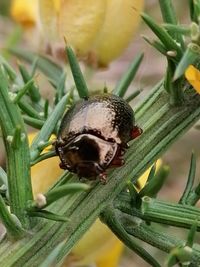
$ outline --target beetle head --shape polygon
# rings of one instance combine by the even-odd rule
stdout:
[[[117,143],[109,142],[91,134],[81,134],[66,144],[61,146],[57,145],[57,151],[61,160],[61,166],[64,168],[76,173],[81,177],[85,177],[87,178],[91,177],[95,177],[101,173],[106,169],[113,159],[116,153],[118,147]]]

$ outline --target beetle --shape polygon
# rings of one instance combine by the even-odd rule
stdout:
[[[123,155],[128,147],[128,142],[140,135],[141,135],[142,131],[139,127],[135,125],[134,113],[130,105],[124,100],[116,95],[108,94],[102,94],[83,99],[74,104],[65,114],[61,122],[61,124],[55,144],[55,150],[61,161],[60,166],[61,168],[77,174],[80,178],[84,177],[91,180],[95,179],[98,175],[102,183],[106,183],[106,169],[110,167],[118,167],[123,165],[124,163]]]

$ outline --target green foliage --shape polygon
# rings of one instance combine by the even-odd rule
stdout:
[[[164,22],[164,26],[158,24],[146,14],[142,14],[143,19],[156,35],[158,39],[151,41],[145,37],[150,44],[167,58],[167,67],[164,80],[154,87],[146,98],[138,106],[135,110],[136,123],[144,130],[142,136],[132,142],[125,156],[126,166],[109,172],[109,178],[106,185],[102,185],[98,180],[84,184],[78,183],[75,175],[66,171],[49,191],[33,199],[30,172],[31,166],[56,155],[54,150],[46,152],[45,148],[53,143],[49,140],[51,135],[57,133],[61,118],[74,101],[76,92],[82,98],[88,98],[90,93],[73,50],[69,47],[65,47],[77,91],[72,88],[67,90],[66,82],[68,77],[63,68],[44,56],[40,56],[13,48],[9,48],[9,52],[31,64],[31,71],[23,65],[19,65],[19,72],[14,70],[4,58],[0,58],[0,123],[7,156],[7,165],[6,172],[0,167],[0,217],[7,230],[7,235],[0,246],[0,266],[7,267],[16,266],[49,266],[53,263],[57,264],[65,257],[98,217],[129,247],[152,266],[158,267],[163,266],[134,239],[139,239],[169,254],[166,261],[168,266],[173,266],[178,263],[182,267],[187,263],[189,267],[200,266],[200,247],[194,240],[196,231],[200,231],[199,208],[194,206],[200,198],[200,184],[194,187],[194,182],[196,167],[196,159],[192,153],[187,185],[178,204],[157,199],[158,194],[169,172],[168,166],[163,166],[157,171],[154,163],[172,144],[198,121],[200,117],[200,97],[193,88],[189,88],[183,76],[185,70],[190,63],[199,65],[199,31],[194,24],[198,26],[200,14],[200,1],[189,1],[190,14],[192,22],[192,27],[178,25],[176,15],[171,0],[159,1]],[[112,91],[115,94],[124,97],[141,63],[143,56],[142,52],[133,62]],[[34,77],[37,69],[43,72],[55,90],[54,101],[51,105],[40,95],[40,91]],[[165,232],[165,227],[161,230],[154,227],[155,224],[162,224],[174,227],[191,229],[186,240],[176,238]],[[144,171],[153,165],[146,183],[142,190],[138,193],[136,181]],[[29,149],[28,143],[26,125],[30,125],[35,128],[40,130]],[[129,101],[137,95],[139,90],[125,98]],[[184,40],[184,34],[190,35],[189,45]],[[11,213],[6,209],[9,204]],[[9,243],[12,238],[16,242]],[[9,250],[5,249],[9,245]]]
[[[9,14],[9,9],[10,1],[12,0],[1,0],[0,5],[0,14],[6,16],[10,15]]]

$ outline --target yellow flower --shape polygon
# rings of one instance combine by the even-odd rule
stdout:
[[[106,66],[113,60],[120,56],[126,47],[129,45],[138,26],[140,18],[139,14],[143,8],[144,0],[139,1],[135,0],[77,0],[69,1],[71,0],[30,0],[26,1],[20,0],[12,0],[11,10],[11,14],[14,20],[21,24],[24,28],[35,26],[38,24],[38,17],[39,15],[43,34],[47,41],[51,44],[52,48],[59,49],[64,46],[63,38],[66,38],[69,45],[73,47],[77,55],[89,63],[99,66]],[[38,11],[38,3],[39,5],[39,14]]]
[[[33,27],[36,26],[38,19],[38,0],[26,0],[28,1],[20,0],[12,0],[11,4],[11,8],[10,13],[13,19],[24,27],[27,28]]]
[[[76,266],[86,266],[84,265],[95,263],[97,267],[114,267],[118,266],[118,263],[123,250],[124,246],[120,240],[118,240],[116,236],[112,233],[108,227],[99,220],[97,220],[74,248],[72,252],[74,256],[74,261],[76,264]],[[63,266],[67,266],[67,264]]]
[[[31,167],[31,175],[33,192],[34,196],[39,193],[43,193],[45,192],[54,184],[58,177],[62,174],[63,170],[59,168],[59,164],[60,160],[59,161],[58,157],[54,157],[47,160],[44,160]],[[31,144],[33,140],[36,135],[36,133],[32,133],[30,134],[29,135],[29,144]],[[46,147],[46,151],[52,148],[48,147],[47,149]],[[55,139],[55,136],[52,136],[51,139]]]
[[[198,94],[200,94],[200,71],[192,65],[188,65],[190,66],[186,69],[185,74],[185,76],[189,83],[191,84]]]
[[[143,188],[146,183],[148,176],[150,172],[151,168],[150,168],[146,170],[140,177],[137,182],[136,186],[139,192],[142,188]],[[160,159],[156,161],[156,171],[160,168],[162,164],[162,159],[161,161]]]
[[[139,0],[107,0],[106,3],[105,17],[101,28],[99,32],[97,33],[95,41],[90,50],[96,54],[99,64],[105,66],[110,62],[116,58],[121,55],[124,50],[129,44],[133,38],[133,36],[137,29],[139,24],[140,18],[140,13],[143,8],[143,1]]]
[[[63,38],[66,37],[68,43],[75,49],[77,53],[81,55],[85,55],[88,51],[92,42],[93,42],[97,32],[99,31],[103,21],[104,17],[105,4],[105,0],[96,1],[90,0],[72,0],[74,1],[64,0],[57,1],[51,0],[40,0],[39,4],[40,8],[40,17],[44,34],[50,42],[58,43],[63,44]],[[60,2],[60,5],[57,3]]]
[[[120,257],[122,253],[124,246],[110,230],[106,225],[100,222],[100,220],[96,220],[92,226],[73,249],[71,254],[71,258],[67,259],[63,266],[64,267],[69,267],[69,262],[71,259],[76,266],[81,266],[89,264],[95,263],[97,267],[117,267],[119,262]],[[56,180],[63,171],[59,167],[59,161],[58,157],[54,157],[43,161],[37,164],[31,168],[32,183],[34,195],[38,193],[45,192]],[[139,180],[138,189],[140,189],[145,185],[150,169],[143,174]],[[29,140],[30,145],[35,136],[35,132],[29,135]],[[161,164],[161,160],[157,160],[157,169]],[[50,150],[50,147],[46,148]]]
[[[97,1],[89,0],[84,1],[80,0],[66,1],[68,0],[40,0],[39,4],[40,8],[40,16],[44,33],[50,42],[61,43],[63,42],[63,37],[65,36],[70,46],[72,46],[78,55],[82,57],[87,57],[99,65],[105,66],[111,61],[119,56],[131,41],[139,23],[139,14],[143,7],[143,0],[138,1],[130,0],[101,0]]]

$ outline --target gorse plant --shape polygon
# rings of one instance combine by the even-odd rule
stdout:
[[[190,27],[178,25],[172,3],[168,0],[159,1],[165,25],[160,26],[146,14],[142,14],[142,18],[159,38],[152,41],[145,37],[147,41],[167,58],[167,68],[165,76],[162,81],[157,84],[135,110],[136,123],[144,130],[142,136],[132,142],[125,155],[125,166],[109,171],[107,185],[102,185],[98,180],[91,182],[79,183],[76,176],[66,171],[57,180],[56,184],[44,194],[39,194],[33,199],[30,169],[39,162],[56,156],[54,149],[46,150],[48,146],[52,144],[50,137],[57,134],[62,116],[77,98],[73,88],[65,91],[66,74],[63,68],[46,58],[16,49],[9,49],[12,53],[32,64],[30,72],[23,64],[19,64],[19,75],[4,58],[0,58],[1,65],[0,72],[0,122],[3,139],[6,151],[6,172],[0,167],[0,215],[2,222],[6,228],[6,234],[0,242],[0,267],[19,266],[50,266],[58,264],[68,255],[72,248],[90,227],[98,217],[114,232],[117,237],[152,266],[163,266],[149,253],[137,243],[136,238],[141,240],[167,253],[166,266],[173,266],[177,263],[181,266],[200,266],[200,246],[194,242],[194,234],[200,229],[199,208],[194,206],[200,198],[200,185],[193,187],[196,165],[195,154],[192,155],[187,185],[179,203],[173,203],[161,201],[156,198],[157,194],[162,186],[169,171],[168,166],[163,166],[156,171],[155,164],[151,169],[146,185],[138,192],[134,185],[142,173],[153,164],[173,143],[193,126],[200,119],[200,96],[185,79],[184,74],[189,65],[199,66],[200,44],[200,0],[188,1],[192,23]],[[78,94],[80,98],[87,97],[90,93],[73,51],[70,47],[66,47],[66,51]],[[124,97],[129,86],[133,79],[142,60],[142,53],[133,62],[113,90],[113,94]],[[52,106],[42,97],[34,79],[36,69],[40,69],[47,77],[55,89],[54,102]],[[190,229],[186,240],[176,239],[164,231],[157,230],[151,223],[158,223],[176,227]],[[29,148],[27,132],[25,125],[29,125],[40,130]],[[184,34],[191,36],[189,45],[185,41]],[[125,98],[130,101],[138,92]]]

